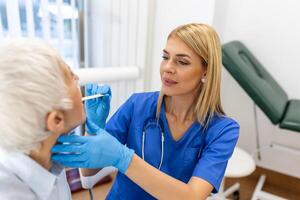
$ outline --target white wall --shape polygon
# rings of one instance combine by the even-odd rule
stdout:
[[[221,35],[223,42],[230,41],[236,39],[240,40],[246,44],[248,48],[254,52],[257,57],[273,76],[287,92],[290,98],[300,98],[300,86],[297,85],[300,72],[300,58],[299,54],[300,42],[300,25],[299,21],[300,17],[300,1],[296,0],[253,0],[249,1],[231,0],[225,0],[221,1],[217,1],[216,7],[218,8],[219,4],[223,7],[223,13],[220,13],[220,9],[216,9],[216,19],[214,24]]]
[[[157,0],[155,4],[154,10],[153,41],[152,52],[150,55],[153,57],[149,58],[150,66],[150,85],[145,89],[155,90],[159,90],[161,83],[160,79],[159,70],[160,62],[162,58],[162,50],[165,46],[166,40],[168,35],[173,29],[182,24],[195,22],[199,23],[203,23],[212,24],[213,20],[214,12],[215,1],[213,0],[208,1],[202,0],[167,0],[159,1]]]
[[[278,82],[288,94],[289,98],[296,98],[300,99],[300,86],[299,82],[300,66],[300,25],[299,21],[300,17],[300,1],[296,0],[254,0],[250,1],[230,0],[224,0],[220,1],[216,1],[215,10],[214,26],[220,34],[221,39],[224,43],[232,40],[240,40],[247,46]],[[259,165],[284,173],[300,177],[300,172],[298,168],[300,162],[299,158],[300,146],[300,134],[289,131],[285,131],[274,126],[270,122],[262,112],[258,109],[259,129],[262,149],[265,156],[263,161],[258,162]],[[222,99],[225,111],[239,122],[241,126],[239,145],[248,150],[248,152],[255,154],[255,132],[253,106],[253,102],[224,69],[222,83]],[[269,148],[271,144],[281,144],[280,149]]]

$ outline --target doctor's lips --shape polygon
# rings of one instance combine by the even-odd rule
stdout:
[[[175,81],[171,79],[163,78],[162,77],[163,84],[166,86],[172,86],[178,83],[178,82]]]

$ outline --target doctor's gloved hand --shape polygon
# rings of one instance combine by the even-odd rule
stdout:
[[[120,143],[116,138],[112,136],[103,129],[99,129],[97,135],[93,136],[81,136],[75,135],[65,136],[60,136],[58,139],[58,144],[54,146],[51,150],[53,154],[52,159],[55,162],[63,165],[67,167],[80,168],[101,168],[109,166],[113,166],[119,169],[120,172],[125,173],[130,164],[134,154],[133,150]]]
[[[88,100],[86,100],[85,105],[85,109],[87,117],[86,122],[86,132],[90,134],[96,134],[99,128],[104,128],[109,112],[110,109],[111,91],[110,87],[108,85],[104,85],[100,86],[96,84],[87,84],[85,87],[85,95],[88,96],[98,94],[102,94],[105,96],[97,98]]]

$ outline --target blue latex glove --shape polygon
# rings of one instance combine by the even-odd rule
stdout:
[[[108,116],[110,108],[111,90],[109,86],[108,85],[104,85],[100,86],[96,84],[87,84],[85,87],[85,95],[88,96],[98,94],[104,94],[105,96],[93,99],[87,100],[86,99],[85,105],[86,117],[87,115],[86,124],[86,132],[90,134],[96,134],[99,128],[104,128],[106,120]]]
[[[77,135],[61,136],[57,139],[60,144],[55,145],[52,149],[53,157],[52,155],[52,160],[57,163],[63,165],[67,167],[80,168],[101,168],[109,166],[113,166],[119,169],[120,172],[125,173],[131,161],[134,154],[133,150],[120,143],[116,138],[112,136],[103,129],[99,129],[97,135],[93,136],[79,136]]]

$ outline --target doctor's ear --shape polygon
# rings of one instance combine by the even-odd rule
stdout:
[[[207,82],[206,81],[206,71],[205,71],[202,76],[201,81],[203,83]]]
[[[55,111],[57,110],[49,112],[46,118],[46,127],[48,131],[55,132],[62,132],[64,130],[65,122],[64,116],[62,112],[60,111]]]

